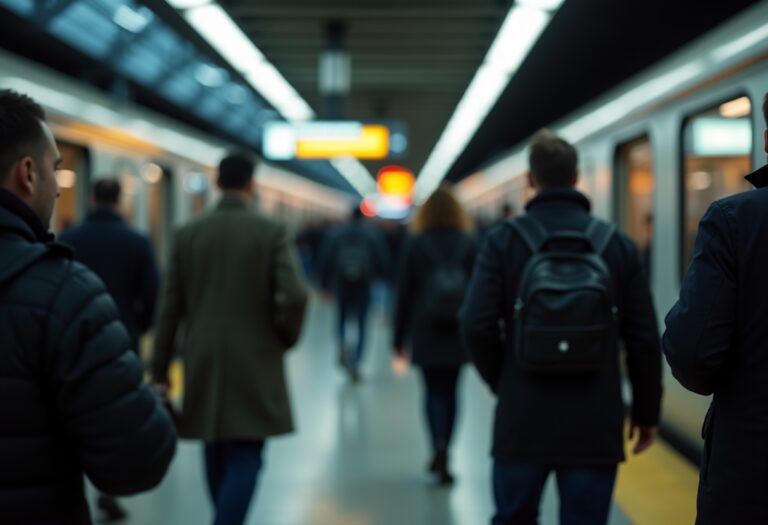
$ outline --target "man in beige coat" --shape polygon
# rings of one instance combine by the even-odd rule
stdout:
[[[184,402],[178,428],[181,437],[204,440],[207,481],[215,510],[215,524],[243,524],[253,494],[260,467],[263,444],[267,437],[291,432],[293,428],[283,360],[285,351],[295,344],[300,332],[307,296],[299,271],[295,249],[284,227],[252,210],[254,161],[243,155],[230,155],[220,162],[218,183],[224,195],[214,210],[176,232],[158,317],[153,372],[155,382],[168,385],[168,366],[178,345],[185,369]]]

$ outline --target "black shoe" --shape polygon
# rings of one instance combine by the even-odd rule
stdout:
[[[454,480],[453,476],[448,472],[448,457],[447,448],[443,447],[437,447],[432,461],[429,466],[429,471],[437,475],[439,485],[444,486],[453,484]]]
[[[110,522],[122,520],[126,518],[127,514],[124,509],[120,506],[114,498],[104,494],[100,494],[97,500],[97,506],[102,513],[102,519],[106,522]]]

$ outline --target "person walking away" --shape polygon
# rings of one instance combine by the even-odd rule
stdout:
[[[768,480],[762,467],[768,460],[765,443],[768,438],[768,384],[765,379],[768,375],[768,325],[764,322],[768,308],[768,279],[764,270],[768,264],[768,166],[763,166],[745,178],[758,189],[725,198],[712,203],[700,222],[691,262],[682,283],[679,299],[667,315],[662,347],[674,376],[684,387],[699,394],[713,396],[703,424],[704,449],[701,462],[696,525],[768,522]],[[762,105],[763,116],[768,126],[768,93]],[[764,150],[768,154],[768,129],[764,133]]]
[[[639,435],[633,451],[637,454],[650,447],[655,438],[661,400],[661,356],[655,313],[636,247],[627,237],[591,215],[589,200],[574,189],[578,180],[576,148],[546,130],[534,136],[529,152],[529,184],[539,193],[527,204],[525,216],[495,226],[489,233],[480,252],[460,316],[463,337],[475,366],[496,397],[493,445],[493,484],[496,512],[492,524],[537,523],[541,493],[549,473],[555,472],[560,496],[560,524],[604,524],[607,520],[618,463],[624,459],[623,438],[625,412],[622,400],[619,341],[624,342],[626,366],[632,389],[629,436]]]
[[[357,207],[353,211],[349,222],[329,232],[323,246],[321,258],[321,286],[326,297],[334,296],[337,303],[338,317],[339,364],[346,368],[353,382],[360,381],[360,367],[363,357],[366,339],[368,312],[371,300],[371,288],[375,278],[386,276],[390,266],[390,257],[383,239],[377,232],[365,224],[361,210]],[[357,334],[354,350],[347,340],[347,323],[351,319],[357,322]]]
[[[95,273],[73,260],[70,248],[54,241],[47,230],[58,194],[55,171],[62,160],[42,108],[29,97],[10,90],[0,90],[0,523],[20,525],[48,523],[79,525],[91,524],[83,483],[83,474],[102,492],[124,496],[153,488],[161,481],[175,452],[176,436],[171,420],[143,380],[143,366],[131,348],[130,339],[114,303]]]
[[[215,209],[176,232],[158,313],[152,374],[155,382],[168,388],[168,369],[178,341],[184,368],[184,400],[178,423],[181,437],[203,440],[208,489],[213,503],[215,525],[236,525],[244,523],[262,465],[263,448],[267,438],[292,432],[293,426],[284,363],[285,352],[298,341],[308,294],[301,277],[296,250],[285,227],[251,209],[254,193],[254,161],[247,155],[234,153],[225,157],[219,164],[218,183],[223,195]]]
[[[96,273],[102,280],[117,305],[121,320],[129,333],[131,349],[140,356],[140,338],[150,327],[157,297],[158,273],[154,255],[149,239],[131,230],[118,213],[121,190],[118,180],[114,178],[106,178],[95,182],[92,194],[93,209],[79,226],[69,229],[60,236],[59,241],[74,247],[74,258]],[[97,507],[103,512],[105,521],[116,521],[126,517],[126,513],[114,497],[101,493],[97,500]]]
[[[454,196],[449,185],[441,185],[416,212],[410,228],[414,234],[406,246],[400,262],[395,316],[394,345],[397,360],[406,357],[406,346],[410,347],[412,362],[420,368],[424,386],[425,414],[432,447],[432,457],[427,470],[437,475],[439,485],[450,485],[454,476],[449,472],[448,455],[457,416],[457,385],[461,369],[467,358],[459,337],[458,311],[463,301],[476,253],[475,239],[470,235],[472,228],[471,219]]]

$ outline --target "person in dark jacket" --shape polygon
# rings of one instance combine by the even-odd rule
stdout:
[[[158,291],[158,273],[152,248],[149,239],[131,230],[117,212],[121,191],[119,180],[111,178],[106,178],[95,182],[91,197],[96,208],[89,213],[81,225],[67,230],[59,237],[59,241],[74,247],[74,258],[96,273],[102,280],[117,306],[120,313],[120,317],[128,332],[132,349],[140,355],[140,336],[150,328]],[[124,518],[126,513],[114,498],[104,493],[98,496],[97,505],[102,511],[106,520],[113,521]]]
[[[95,207],[86,217],[82,224],[66,231],[59,237],[60,242],[73,246],[75,259],[84,264],[101,278],[118,307],[122,321],[130,334],[132,349],[138,353],[140,338],[151,327],[158,291],[158,271],[152,247],[148,238],[130,229],[118,212],[121,190],[119,180],[105,177],[94,184],[92,196]]]
[[[682,284],[679,300],[667,315],[662,347],[675,378],[690,391],[713,397],[702,431],[705,443],[701,466],[697,506],[697,525],[744,523],[768,523],[768,478],[766,474],[768,431],[768,325],[765,321],[768,313],[768,217],[768,166],[764,166],[746,177],[758,189],[715,201],[701,220],[691,262]],[[763,103],[763,113],[768,125],[768,93]],[[764,134],[764,149],[768,154],[768,130]]]
[[[492,524],[536,523],[540,496],[549,473],[554,470],[559,485],[561,523],[606,523],[617,466],[624,458],[623,446],[624,410],[621,393],[620,353],[617,345],[606,364],[596,372],[582,375],[538,375],[522,368],[514,352],[515,303],[522,270],[532,252],[509,223],[502,223],[489,231],[479,255],[460,316],[463,339],[480,374],[497,397],[492,455],[494,459],[493,481],[496,511]],[[653,444],[659,416],[661,393],[661,358],[656,319],[648,285],[635,246],[625,235],[616,233],[612,237],[602,255],[610,272],[618,315],[619,336],[626,348],[626,363],[633,395],[630,419],[630,437],[640,435],[633,452],[639,453]],[[577,154],[572,145],[544,130],[533,139],[529,154],[529,184],[539,192],[528,204],[525,210],[549,232],[564,230],[585,231],[592,220],[589,200],[574,189],[577,181]]]
[[[320,284],[326,297],[335,297],[338,309],[338,317],[339,363],[346,368],[353,382],[360,381],[359,368],[363,358],[366,337],[368,312],[371,300],[371,290],[374,279],[386,277],[390,264],[390,257],[383,239],[379,232],[366,225],[361,211],[358,206],[353,211],[349,222],[339,226],[328,232],[323,244],[320,259]],[[351,318],[357,322],[357,334],[354,352],[347,342],[347,321]]]
[[[0,91],[0,523],[78,525],[92,523],[84,494],[83,473],[102,491],[123,496],[150,489],[161,481],[175,452],[176,436],[169,416],[143,381],[142,365],[130,348],[130,341],[114,303],[95,274],[72,259],[70,248],[55,242],[47,230],[58,192],[55,171],[61,158],[41,108],[32,99],[7,89]]]
[[[448,451],[454,431],[457,409],[456,391],[461,367],[466,361],[466,355],[460,341],[457,314],[464,296],[476,253],[475,239],[470,236],[471,220],[454,196],[449,186],[443,185],[436,190],[416,212],[411,228],[415,235],[407,244],[401,257],[397,288],[397,298],[395,316],[394,346],[397,359],[404,360],[406,353],[406,341],[410,341],[411,361],[421,369],[425,390],[425,413],[432,444],[433,456],[428,468],[438,476],[439,483],[445,485],[454,482],[448,467]],[[448,318],[441,321],[438,317],[444,313]]]

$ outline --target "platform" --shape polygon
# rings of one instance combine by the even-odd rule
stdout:
[[[336,364],[336,351],[333,339],[333,310],[329,305],[316,302],[310,308],[303,338],[288,358],[291,390],[298,430],[295,434],[268,441],[265,465],[248,518],[248,525],[478,525],[488,523],[493,510],[490,486],[491,463],[489,454],[493,399],[471,366],[464,369],[460,384],[460,414],[455,442],[452,451],[452,467],[457,479],[453,488],[437,488],[425,472],[428,456],[428,438],[421,418],[422,398],[420,379],[415,369],[398,378],[390,369],[389,328],[385,314],[373,313],[368,349],[360,385],[351,384]],[[621,466],[609,525],[680,523],[693,523],[697,471],[666,446],[656,446],[648,453]],[[201,446],[196,442],[182,441],[169,473],[161,485],[153,492],[120,500],[131,515],[124,523],[130,525],[190,525],[211,523],[212,512],[204,484]],[[557,495],[551,478],[542,505],[541,524],[557,524]]]

